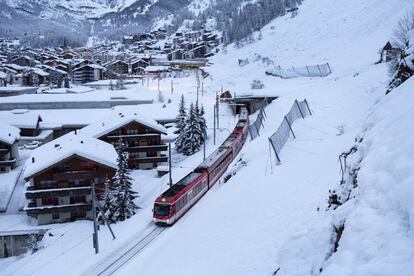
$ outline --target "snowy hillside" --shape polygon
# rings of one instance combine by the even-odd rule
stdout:
[[[111,37],[121,38],[123,34],[130,34],[136,32],[141,32],[149,28],[155,18],[165,16],[178,10],[188,5],[192,1],[188,0],[90,0],[86,1],[82,0],[69,1],[59,0],[46,1],[34,0],[21,0],[17,1],[7,0],[0,0],[0,35],[10,35],[10,33],[20,36],[24,34],[31,37],[40,34],[47,35],[53,38],[59,37],[65,35],[75,41],[78,35],[78,41],[83,41],[85,36],[89,35],[92,29],[94,35],[99,35],[103,37],[113,36]]]
[[[414,268],[414,243],[412,226],[414,222],[413,195],[414,168],[412,158],[414,146],[413,125],[413,101],[414,79],[408,81],[388,95],[384,95],[389,78],[386,63],[376,64],[379,59],[378,50],[389,41],[398,22],[414,5],[413,0],[351,0],[345,1],[305,0],[296,15],[288,14],[274,20],[254,35],[255,41],[240,48],[230,44],[211,59],[212,66],[205,67],[212,77],[204,80],[205,93],[199,100],[204,104],[209,127],[213,125],[213,105],[216,92],[223,88],[239,95],[244,94],[278,96],[265,110],[267,117],[259,138],[246,143],[238,158],[246,162],[246,166],[230,166],[236,174],[226,182],[217,183],[180,221],[166,230],[117,271],[116,275],[278,275],[411,275]],[[34,254],[0,261],[0,275],[53,275],[66,272],[77,275],[91,275],[152,230],[151,210],[154,198],[166,189],[167,177],[156,178],[153,171],[134,172],[134,186],[140,193],[139,203],[141,210],[131,219],[113,226],[118,239],[112,240],[107,228],[100,229],[101,252],[98,256],[93,253],[91,238],[92,225],[90,221],[51,225],[53,236],[46,236],[43,242],[45,247]],[[297,139],[290,138],[280,154],[281,163],[277,164],[267,138],[275,132],[296,99],[306,98],[314,115],[296,121],[292,127]],[[337,208],[327,210],[329,191],[342,189],[338,156],[356,144],[359,148],[350,158],[350,165],[357,170],[357,186],[352,188],[348,201]],[[191,76],[183,79],[163,79],[160,84],[162,91],[169,91],[170,81],[174,82],[175,95],[164,94],[173,101],[164,110],[160,103],[142,111],[151,117],[175,113],[180,92],[190,101],[196,101],[196,80]],[[302,78],[282,79],[266,75],[265,71],[279,65],[285,68],[318,64],[328,63],[334,72],[325,78]],[[202,161],[202,151],[188,158],[177,154],[173,156],[175,182]],[[227,105],[221,104],[219,141],[223,141],[236,122]],[[16,228],[29,223],[17,215],[12,221],[0,221],[0,230]],[[265,85],[262,89],[250,89],[254,79]],[[210,130],[207,151],[215,149]],[[344,226],[340,240],[335,234],[340,225]],[[153,81],[150,88],[155,93],[157,84]],[[141,91],[139,84],[130,91]]]

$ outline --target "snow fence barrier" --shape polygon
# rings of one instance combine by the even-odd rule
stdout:
[[[328,62],[325,64],[320,64],[301,67],[281,68],[280,66],[276,66],[274,69],[264,72],[268,75],[270,75],[278,77],[285,79],[301,77],[325,77],[331,74],[332,72],[331,68]]]
[[[248,127],[251,139],[252,140],[256,139],[259,135],[260,137],[260,128],[263,127],[263,122],[266,116],[264,109],[267,105],[267,99],[265,99],[261,105],[260,109],[259,107],[259,112],[253,124],[249,125],[249,127]]]
[[[296,138],[294,133],[292,129],[292,125],[296,119],[302,118],[303,120],[307,116],[312,115],[310,108],[306,99],[300,102],[296,99],[290,110],[278,128],[275,133],[268,138],[271,145],[275,153],[278,162],[281,162],[279,155],[283,147],[287,141],[291,133],[294,139]]]

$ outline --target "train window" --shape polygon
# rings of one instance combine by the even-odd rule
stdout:
[[[154,209],[154,214],[157,215],[161,216],[165,216],[169,215],[169,205],[165,204],[155,204]]]

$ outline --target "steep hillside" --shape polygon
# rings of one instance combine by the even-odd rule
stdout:
[[[22,1],[0,0],[0,36],[4,35],[19,36],[29,36],[31,38],[25,40],[37,40],[39,35],[50,37],[54,39],[64,36],[68,37],[70,41],[78,39],[80,43],[84,43],[87,37],[91,32],[95,35],[120,39],[119,38],[124,34],[142,31],[148,29],[155,19],[170,14],[182,8],[190,3],[190,0],[95,0],[83,1],[79,0],[73,1],[54,0],[50,1],[36,0]]]

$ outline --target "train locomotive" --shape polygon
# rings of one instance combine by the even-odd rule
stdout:
[[[243,106],[240,108],[239,119],[233,131],[221,145],[212,153],[197,167],[191,172],[155,199],[153,211],[153,219],[156,224],[160,226],[171,226],[189,210],[217,181],[224,173],[241,149],[247,138],[249,119],[247,108]]]

